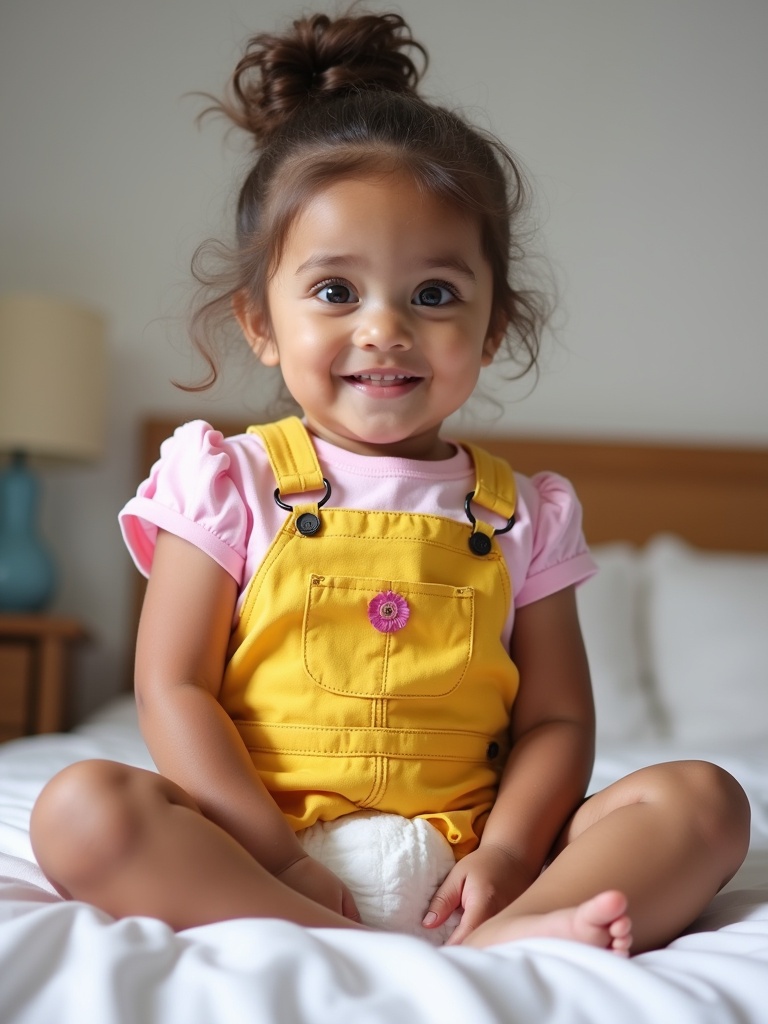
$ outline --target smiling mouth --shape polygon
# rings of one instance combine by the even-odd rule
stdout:
[[[350,375],[345,378],[353,383],[378,387],[394,387],[417,382],[423,378],[400,374],[385,374],[367,373],[365,374],[356,374]]]

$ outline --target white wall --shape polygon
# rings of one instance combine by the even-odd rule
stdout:
[[[765,443],[768,438],[768,341],[765,323],[768,151],[764,117],[768,92],[768,4],[753,0],[414,0],[400,7],[433,55],[425,92],[451,105],[460,105],[503,137],[523,159],[536,185],[542,245],[553,260],[562,291],[561,326],[534,394],[518,402],[527,388],[487,388],[507,401],[506,414],[492,429]],[[242,378],[237,359],[219,392],[201,402],[174,390],[168,379],[191,371],[182,318],[190,294],[188,264],[195,245],[223,225],[242,152],[213,120],[198,130],[193,121],[201,102],[184,95],[195,90],[220,91],[249,32],[275,27],[284,16],[277,0],[5,0],[0,10],[0,290],[41,289],[93,304],[108,315],[112,366],[108,458],[96,467],[47,467],[43,527],[57,553],[63,577],[56,609],[83,618],[94,638],[80,659],[80,711],[121,685],[132,640],[126,632],[133,571],[119,539],[114,516],[133,488],[136,425],[146,410],[178,410],[179,420],[204,408],[247,418],[265,406],[268,386],[256,370]]]

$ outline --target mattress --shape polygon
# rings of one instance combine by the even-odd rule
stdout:
[[[560,939],[528,939],[484,950],[436,946],[418,937],[391,930],[354,931],[307,929],[279,920],[234,920],[175,933],[155,919],[133,917],[117,921],[86,904],[63,901],[52,891],[34,862],[27,832],[31,805],[46,779],[72,761],[90,757],[107,757],[150,768],[152,763],[139,735],[131,700],[117,700],[72,733],[19,739],[0,747],[0,1020],[5,1024],[126,1024],[231,1024],[263,1022],[302,1024],[405,1022],[416,1024],[589,1021],[593,1024],[730,1024],[768,1021],[768,750],[761,739],[701,743],[659,738],[602,742],[592,782],[594,790],[640,766],[679,756],[705,756],[731,771],[746,788],[753,808],[752,846],[744,866],[687,932],[665,948],[625,960],[608,952]]]

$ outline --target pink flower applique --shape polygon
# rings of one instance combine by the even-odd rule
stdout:
[[[399,631],[406,625],[410,614],[410,608],[405,598],[392,591],[386,591],[378,594],[371,600],[368,606],[368,617],[374,628],[381,632],[387,633]]]

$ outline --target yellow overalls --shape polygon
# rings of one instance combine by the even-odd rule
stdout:
[[[472,515],[468,499],[466,524],[435,515],[333,508],[322,499],[293,506],[250,584],[232,638],[220,699],[235,723],[266,786],[295,830],[366,808],[428,820],[440,830],[460,857],[477,847],[508,750],[508,723],[519,675],[501,641],[512,593],[505,560],[492,539],[495,530]],[[249,430],[261,436],[277,483],[274,499],[288,509],[287,496],[323,491],[330,495],[310,439],[300,420],[293,418]],[[469,444],[477,481],[472,502],[513,522],[515,492],[513,475],[506,463]]]

